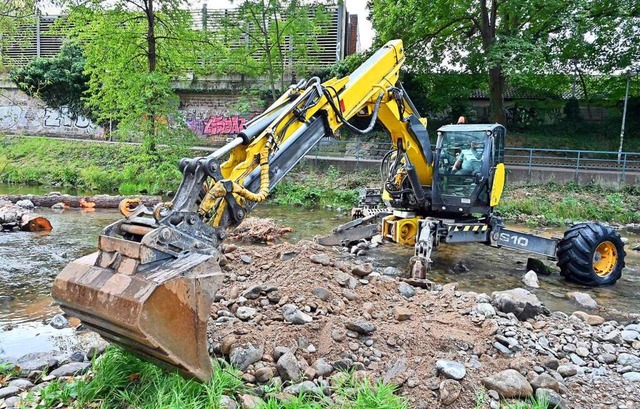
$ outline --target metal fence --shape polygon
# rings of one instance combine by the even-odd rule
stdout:
[[[525,167],[531,170],[535,168],[555,168],[572,170],[576,172],[591,171],[603,171],[616,172],[622,175],[640,173],[640,152],[624,152],[620,153],[611,151],[565,150],[551,149],[523,148],[508,147],[505,150],[505,164],[513,166]],[[345,141],[325,138],[307,155],[319,159],[325,158],[329,159],[338,158],[349,161],[362,162],[378,161],[392,148],[392,144],[387,142],[372,142],[356,140]]]

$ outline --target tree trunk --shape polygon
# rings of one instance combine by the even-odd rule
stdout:
[[[0,202],[7,201],[14,203],[21,200],[30,200],[36,207],[50,207],[58,203],[62,203],[67,206],[73,208],[82,208],[81,201],[83,198],[85,203],[91,203],[95,204],[94,208],[117,208],[121,201],[126,198],[131,198],[131,196],[111,196],[107,195],[85,196],[76,196],[51,194],[42,196],[38,195],[0,195]],[[133,196],[141,199],[144,205],[149,207],[153,206],[162,201],[161,196]]]
[[[147,22],[147,48],[148,72],[151,73],[155,71],[157,63],[156,47],[155,26],[155,17],[153,7],[153,0],[147,0],[146,14]]]
[[[489,69],[489,82],[490,104],[490,120],[506,126],[506,117],[503,104],[504,78],[502,75],[502,71],[501,66],[497,66]]]

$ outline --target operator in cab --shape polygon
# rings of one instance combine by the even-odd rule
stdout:
[[[453,166],[453,173],[457,175],[473,175],[481,172],[482,164],[482,153],[477,142],[472,141],[469,149],[463,149],[457,159]]]

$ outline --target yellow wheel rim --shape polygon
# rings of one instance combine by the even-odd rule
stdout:
[[[615,268],[617,261],[617,251],[615,245],[609,241],[605,241],[598,245],[593,256],[593,268],[595,273],[600,277],[606,277],[610,275]]]

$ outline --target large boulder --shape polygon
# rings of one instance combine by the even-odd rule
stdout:
[[[505,313],[513,313],[519,320],[523,321],[534,317],[540,314],[548,315],[549,311],[534,294],[523,288],[516,288],[511,290],[492,292],[492,303],[497,309]]]

